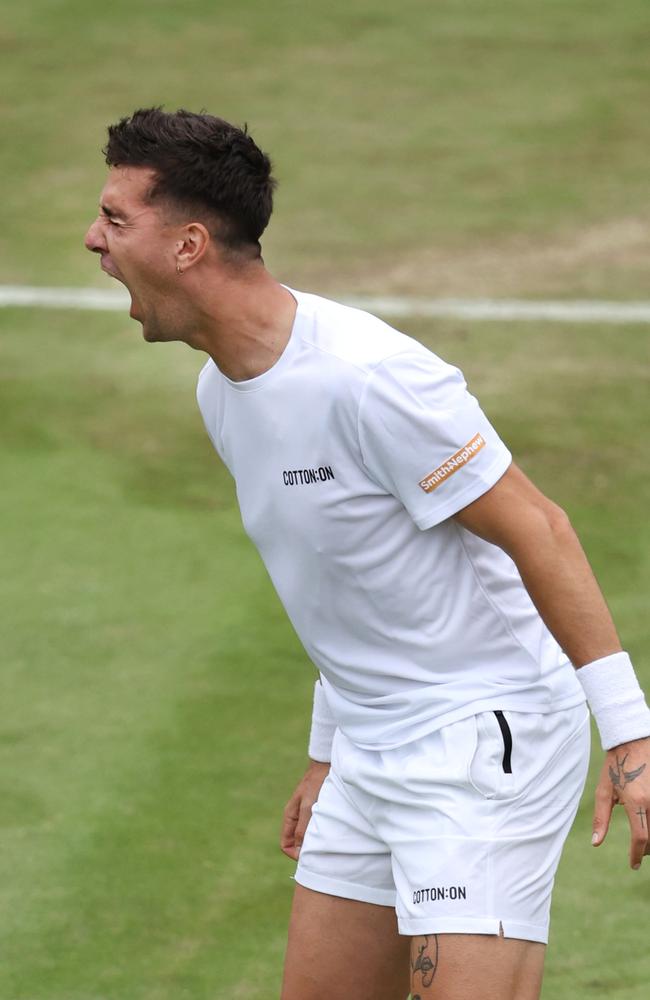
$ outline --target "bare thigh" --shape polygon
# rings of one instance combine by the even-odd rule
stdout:
[[[410,938],[398,935],[396,916],[393,908],[346,899],[321,893],[296,885],[289,928],[289,935],[281,1000],[368,1000],[406,1000],[409,990],[409,960]]]
[[[411,988],[413,1000],[530,1000],[538,1000],[540,995],[545,951],[545,945],[539,943],[486,935],[443,934],[415,937],[411,939]]]
[[[525,1000],[539,1000],[545,953],[544,944],[487,935],[450,934],[409,937],[399,935],[394,909],[323,894],[296,884],[291,917],[281,1000],[385,1000],[406,1000],[410,987],[413,1000]]]

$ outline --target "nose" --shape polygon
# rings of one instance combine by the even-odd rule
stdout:
[[[98,216],[88,229],[84,241],[85,248],[92,252],[99,253],[106,253],[106,246],[103,231],[102,220]]]

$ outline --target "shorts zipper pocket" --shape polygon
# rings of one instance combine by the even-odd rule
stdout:
[[[502,737],[504,746],[504,752],[502,762],[503,772],[507,774],[512,774],[512,734],[508,723],[502,710],[495,710],[494,713],[498,722]]]

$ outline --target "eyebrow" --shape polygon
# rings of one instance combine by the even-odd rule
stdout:
[[[100,209],[103,215],[111,219],[119,219],[124,220],[127,218],[122,213],[118,212],[103,204],[100,204]]]

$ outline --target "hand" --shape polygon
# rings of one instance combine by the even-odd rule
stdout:
[[[592,843],[597,846],[603,843],[608,830],[613,806],[618,803],[623,805],[628,816],[631,832],[630,865],[634,870],[639,868],[644,855],[650,855],[650,842],[648,833],[650,814],[650,737],[626,743],[607,751],[605,760],[596,792],[596,804],[594,818]]]
[[[329,772],[330,764],[312,761],[309,767],[286,806],[283,815],[283,823],[280,840],[281,850],[290,858],[297,861],[311,813],[312,807],[317,799],[322,785]]]

